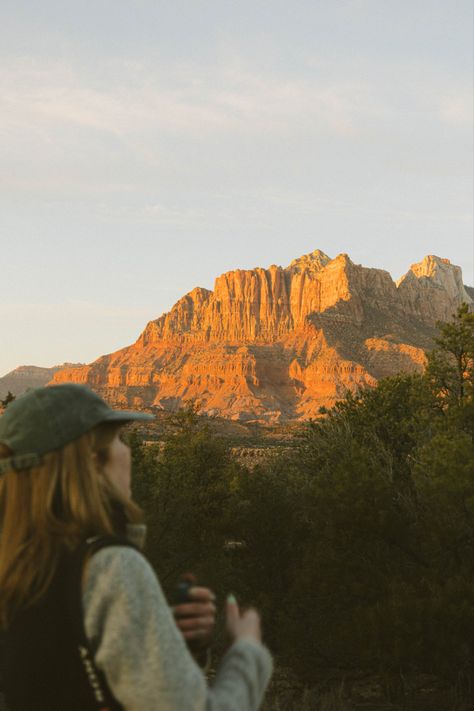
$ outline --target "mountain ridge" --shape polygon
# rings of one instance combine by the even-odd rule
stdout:
[[[9,391],[16,396],[20,395],[30,388],[45,386],[54,376],[57,371],[67,368],[73,368],[82,366],[84,364],[76,363],[63,363],[63,364],[50,367],[45,367],[30,365],[22,365],[0,377],[0,398],[4,398]]]
[[[395,282],[387,271],[355,265],[346,253],[332,259],[318,249],[294,260],[286,267],[271,265],[268,269],[234,270],[217,276],[213,290],[196,287],[179,299],[169,311],[150,321],[134,343],[85,366],[56,371],[52,382],[73,381],[87,383],[115,405],[172,410],[193,399],[204,413],[240,420],[276,422],[317,416],[321,405],[330,406],[348,390],[374,385],[379,378],[402,371],[422,371],[425,360],[425,350],[432,346],[437,320],[448,320],[463,300],[472,305],[474,301],[463,286],[461,269],[445,259],[430,254]]]

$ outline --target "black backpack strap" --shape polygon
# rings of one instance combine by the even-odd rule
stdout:
[[[109,535],[90,538],[83,542],[70,557],[69,562],[68,579],[67,602],[73,634],[73,639],[84,676],[85,685],[89,688],[91,700],[91,707],[99,711],[118,711],[123,708],[114,698],[107,684],[104,674],[96,667],[91,649],[85,632],[82,603],[82,582],[84,567],[91,556],[103,548],[115,546],[126,546],[138,550],[136,546],[125,537]]]

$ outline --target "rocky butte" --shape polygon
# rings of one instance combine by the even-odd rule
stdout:
[[[117,406],[174,410],[192,398],[203,412],[237,420],[274,422],[315,417],[322,405],[330,406],[348,390],[374,385],[380,378],[400,372],[422,371],[425,360],[425,350],[432,346],[438,320],[449,320],[461,302],[474,303],[463,284],[461,270],[445,259],[430,255],[414,266],[395,284],[387,271],[355,265],[345,253],[333,259],[318,250],[294,260],[286,269],[276,266],[228,272],[217,278],[213,291],[197,287],[181,298],[169,312],[149,322],[135,343],[83,367],[65,368],[55,373],[53,383],[72,381],[87,384]]]

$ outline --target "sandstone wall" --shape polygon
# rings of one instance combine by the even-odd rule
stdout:
[[[437,320],[448,320],[462,301],[474,302],[463,286],[461,270],[447,261],[431,255],[411,268],[397,285],[386,271],[355,265],[345,253],[333,259],[318,250],[293,261],[286,269],[273,265],[267,269],[235,270],[217,277],[213,291],[196,288],[181,298],[169,312],[149,322],[135,344],[103,357],[88,366],[64,369],[54,375],[54,382],[73,381],[87,383],[114,403],[126,406],[174,409],[191,399],[195,400],[203,411],[235,419],[276,421],[317,416],[321,405],[331,405],[348,390],[374,385],[379,378],[402,371],[421,371],[424,365],[426,349],[432,341]]]

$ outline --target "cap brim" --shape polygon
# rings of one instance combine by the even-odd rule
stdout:
[[[148,413],[133,411],[124,411],[112,410],[103,421],[110,422],[119,422],[142,421],[150,421],[155,419],[154,415]]]

